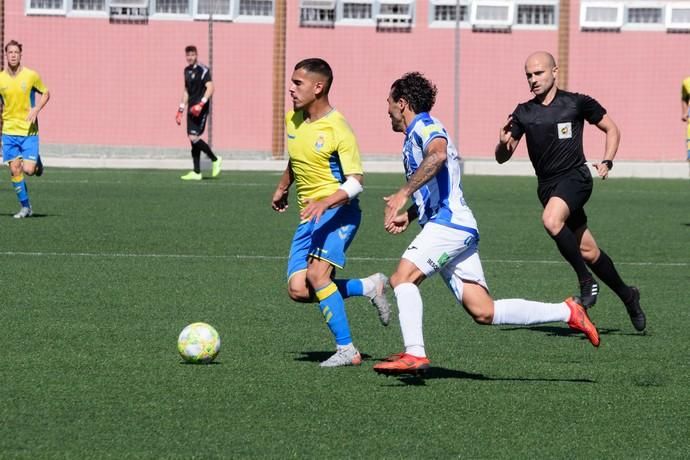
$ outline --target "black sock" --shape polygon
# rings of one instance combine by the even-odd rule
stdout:
[[[587,266],[581,254],[577,240],[574,233],[565,225],[557,235],[551,235],[564,259],[572,266],[578,278],[580,285],[593,281],[591,273],[587,270]]]
[[[607,254],[602,250],[600,250],[600,256],[595,262],[588,264],[591,269],[597,277],[616,293],[623,302],[626,303],[631,300],[633,295],[632,290],[628,285],[624,283],[616,269],[613,262]]]
[[[196,143],[199,147],[200,151],[204,152],[211,160],[216,162],[217,158],[213,152],[210,147],[204,140],[200,139]]]
[[[200,173],[200,150],[197,144],[198,143],[192,143],[191,156],[192,154],[193,164],[193,169],[196,174]]]

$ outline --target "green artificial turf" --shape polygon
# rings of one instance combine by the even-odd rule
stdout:
[[[0,181],[0,278],[4,292],[0,310],[2,354],[0,361],[0,458],[684,458],[690,451],[690,372],[689,350],[690,191],[687,180],[599,179],[587,209],[592,231],[615,262],[625,280],[640,287],[649,325],[645,334],[635,332],[619,299],[605,287],[591,314],[602,336],[599,350],[561,323],[523,327],[485,327],[474,324],[438,278],[423,283],[425,337],[432,368],[426,378],[379,376],[372,369],[378,358],[403,349],[396,313],[388,329],[379,325],[375,310],[362,298],[346,300],[353,336],[365,359],[359,368],[322,369],[317,365],[335,349],[317,306],[292,303],[285,292],[286,255],[298,217],[293,195],[289,211],[279,215],[269,208],[277,173],[225,172],[219,179],[188,183],[170,171],[84,170],[48,169],[43,177],[28,179],[36,218],[12,220],[18,206],[8,180]],[[465,195],[479,222],[484,269],[494,297],[559,301],[576,292],[576,279],[541,226],[534,178],[465,176]],[[378,271],[390,274],[418,227],[398,236],[387,235],[382,227],[383,196],[396,190],[402,175],[368,174],[362,199],[363,225],[349,251],[349,261],[341,276],[360,277]],[[207,321],[219,331],[224,345],[215,364],[185,365],[177,354],[176,339],[183,326],[196,321]]]

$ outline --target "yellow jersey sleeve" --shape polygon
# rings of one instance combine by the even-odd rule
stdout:
[[[363,170],[359,148],[354,134],[351,128],[343,116],[339,116],[339,126],[336,132],[337,138],[337,151],[344,174],[346,176],[357,174],[363,174]]]
[[[286,132],[288,153],[297,191],[298,205],[302,210],[306,199],[320,200],[334,193],[345,180],[348,175],[363,173],[359,150],[354,134],[342,115],[333,109],[329,114],[313,122],[305,122],[302,112],[289,111],[286,117]]]
[[[38,122],[29,123],[26,119],[31,109],[38,103],[37,98],[48,90],[42,81],[38,73],[28,68],[24,67],[18,74],[12,77],[5,71],[0,73],[0,97],[2,97],[3,105],[2,117],[3,121],[2,134],[26,136],[38,134]]]

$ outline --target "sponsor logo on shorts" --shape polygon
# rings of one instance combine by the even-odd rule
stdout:
[[[438,264],[434,261],[432,259],[428,259],[427,262],[435,271],[438,271],[440,268]]]
[[[439,259],[438,260],[438,264],[439,266],[443,266],[450,260],[450,256],[446,253],[443,253]]]
[[[408,246],[407,250],[409,251],[411,250],[415,250],[419,249],[415,246],[412,245]]]

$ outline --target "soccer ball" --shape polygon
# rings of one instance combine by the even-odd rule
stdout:
[[[208,324],[201,322],[198,322],[187,325],[181,332],[178,339],[178,351],[184,360],[191,363],[209,363],[215,359],[219,352],[221,343],[220,337],[216,329]]]

